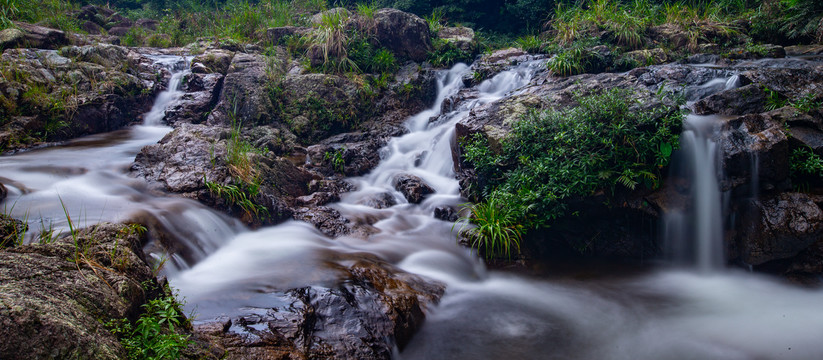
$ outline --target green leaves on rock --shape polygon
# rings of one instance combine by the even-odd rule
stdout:
[[[478,212],[490,206],[509,217],[517,216],[516,222],[508,220],[501,227],[524,229],[549,226],[552,219],[565,215],[566,202],[572,199],[589,196],[605,189],[614,192],[617,185],[631,189],[641,184],[648,188],[659,187],[660,170],[666,165],[677,143],[682,116],[677,107],[660,104],[645,106],[636,101],[631,90],[612,89],[586,96],[576,95],[577,106],[563,110],[532,111],[512,126],[512,132],[503,141],[500,151],[492,151],[486,138],[481,133],[463,141],[465,159],[474,166],[477,176],[476,184],[488,200],[475,206]],[[480,225],[487,221],[474,213],[470,222]]]

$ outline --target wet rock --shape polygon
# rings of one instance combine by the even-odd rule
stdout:
[[[768,197],[753,203],[744,215],[742,229],[737,241],[740,259],[748,264],[759,265],[773,260],[789,258],[794,256],[814,243],[818,241],[823,230],[823,211],[804,193],[783,193],[778,195]]]
[[[331,192],[315,192],[309,195],[298,197],[295,200],[295,205],[304,207],[309,206],[322,206],[331,203],[340,201],[339,194]]]
[[[7,29],[0,33],[0,44],[4,49],[22,47],[41,49],[56,49],[69,44],[69,40],[63,31],[21,22],[13,22],[18,29],[14,30]]]
[[[395,189],[402,193],[409,203],[413,203],[416,204],[421,202],[425,196],[434,193],[434,189],[429,186],[424,180],[417,176],[409,174],[398,174],[393,178],[392,183]]]
[[[763,114],[752,114],[731,119],[727,121],[717,140],[722,154],[723,173],[728,183],[723,187],[733,187],[749,182],[752,176],[752,162],[757,160],[758,178],[761,188],[782,188],[786,186],[789,172],[788,164],[789,148],[789,143],[780,123],[775,122],[770,116]]]
[[[459,213],[455,208],[448,206],[440,206],[434,209],[434,217],[441,220],[451,222],[456,222],[459,218]]]
[[[419,62],[425,61],[431,48],[431,44],[430,40],[431,36],[427,22],[416,15],[404,12],[396,9],[385,8],[376,11],[374,14],[375,28],[375,37],[380,44],[394,53],[401,58],[407,58]]]
[[[28,226],[21,221],[4,214],[0,214],[0,249],[15,246],[21,239],[20,237],[27,231]],[[2,200],[6,195],[4,186],[0,183],[0,200]]]
[[[352,230],[346,225],[350,222],[342,216],[337,210],[323,206],[316,207],[303,207],[295,209],[292,216],[295,220],[307,222],[313,225],[324,234],[332,238],[348,234]]]
[[[778,93],[783,99],[797,99],[808,94],[819,94],[823,92],[823,67],[820,63],[804,61],[797,59],[766,59],[756,61],[751,64],[755,68],[741,73],[741,77],[745,77],[754,83]]]
[[[272,119],[271,109],[272,105],[267,91],[269,83],[266,70],[267,64],[266,59],[262,55],[238,53],[232,59],[223,82],[223,87],[217,104],[214,109],[209,115],[207,120],[210,125],[230,125],[234,122],[249,125],[262,125],[271,123]]]
[[[250,358],[312,358],[335,359],[391,359],[394,345],[402,350],[424,321],[426,309],[440,299],[445,286],[401,271],[383,262],[367,259],[352,259],[355,264],[341,269],[345,281],[338,285],[329,287],[315,286],[288,290],[280,296],[279,304],[267,311],[233,319],[230,328],[226,330],[224,320],[210,327],[209,336],[213,342],[225,348],[229,359]]]
[[[394,197],[391,193],[387,192],[382,193],[373,195],[360,200],[358,203],[359,204],[371,207],[378,209],[384,209],[389,208],[393,206],[397,203]]]
[[[715,114],[732,115],[742,115],[759,113],[764,111],[767,96],[762,87],[755,84],[751,84],[739,88],[723,91],[698,101],[693,105],[693,109],[696,114],[703,115]]]
[[[464,75],[463,82],[467,87],[477,85],[488,78],[513,65],[528,59],[527,52],[517,48],[509,48],[495,51],[491,54],[485,55],[471,65],[473,71]]]
[[[819,130],[806,127],[792,127],[788,132],[791,136],[791,140],[799,142],[802,146],[806,146],[813,150],[817,155],[823,155],[823,133]]]
[[[123,359],[127,354],[118,340],[104,325],[108,320],[136,317],[146,299],[155,296],[145,290],[141,284],[145,282],[157,285],[141,251],[142,240],[137,234],[124,232],[122,226],[103,224],[80,232],[76,238],[77,245],[86,250],[87,258],[78,262],[66,261],[76,256],[75,239],[66,237],[47,245],[28,245],[0,251],[0,335],[4,339],[0,344],[0,351],[4,358],[24,359],[55,358]]]
[[[453,44],[459,49],[468,52],[472,52],[474,45],[474,32],[471,28],[460,26],[456,27],[443,27],[438,31],[437,36],[440,39]]]
[[[217,103],[222,86],[224,76],[219,73],[213,73],[209,74],[191,74],[185,78],[185,82],[182,87],[186,93],[177,101],[171,104],[167,107],[164,119],[168,124],[174,126],[180,123],[201,123],[205,121],[209,112]]]

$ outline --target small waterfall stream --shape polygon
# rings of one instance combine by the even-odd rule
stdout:
[[[468,250],[456,244],[452,224],[431,217],[434,207],[461,203],[450,153],[456,123],[476,107],[515,92],[542,68],[541,61],[526,62],[479,85],[477,94],[455,103],[451,110],[441,114],[442,103],[462,89],[461,77],[468,69],[464,64],[440,73],[437,100],[433,107],[408,120],[409,134],[391,140],[383,151],[383,160],[370,174],[350,180],[358,187],[333,206],[349,219],[367,221],[379,232],[366,240],[350,237],[329,239],[308,224],[292,221],[254,231],[193,201],[153,195],[142,181],[125,175],[139,148],[157,141],[171,129],[157,125],[166,104],[179,94],[174,83],[157,101],[145,125],[73,141],[66,146],[0,157],[0,170],[11,195],[3,204],[38,229],[40,216],[58,229],[66,226],[58,194],[74,217],[89,220],[83,226],[100,221],[120,221],[146,215],[179,238],[189,239],[196,262],[190,268],[180,265],[166,268],[170,280],[201,320],[263,311],[279,304],[278,292],[300,286],[330,284],[340,280],[334,263],[347,261],[345,255],[364,253],[386,260],[407,271],[444,282],[448,288],[440,304],[432,308],[422,329],[397,357],[403,359],[717,359],[813,359],[823,354],[823,311],[823,292],[796,288],[759,276],[736,271],[696,273],[691,271],[658,269],[649,271],[556,274],[542,279],[489,270]],[[393,177],[405,173],[421,177],[437,191],[418,205],[407,203],[391,185]],[[708,171],[703,185],[710,191],[697,215],[708,229],[694,232],[716,239],[714,204],[720,203],[718,189],[710,183],[718,174]],[[706,171],[715,159],[707,136],[702,133],[706,119],[690,118],[693,135],[685,136],[701,156],[692,162]],[[362,205],[364,199],[388,192],[398,203],[384,210]],[[708,249],[700,267],[715,268],[715,249]],[[181,79],[180,71],[172,79]]]

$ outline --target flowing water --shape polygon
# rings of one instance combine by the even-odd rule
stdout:
[[[593,272],[556,274],[542,279],[487,270],[475,256],[456,243],[451,224],[431,217],[435,207],[461,204],[451,156],[455,123],[476,107],[515,92],[540,70],[540,61],[524,63],[481,84],[474,93],[441,114],[442,103],[462,90],[461,76],[470,70],[463,64],[440,73],[436,105],[407,121],[409,134],[393,139],[382,151],[382,162],[368,175],[350,180],[358,187],[333,206],[349,219],[371,224],[378,232],[367,240],[345,237],[330,240],[306,223],[290,222],[253,231],[192,201],[154,196],[143,182],[125,175],[139,147],[158,141],[170,128],[150,124],[156,116],[146,115],[147,124],[118,132],[81,139],[60,147],[0,158],[0,171],[11,194],[4,204],[16,216],[38,225],[40,216],[58,228],[65,226],[60,197],[71,214],[82,213],[88,222],[117,221],[147,214],[166,226],[195,254],[186,261],[180,259],[167,269],[170,280],[204,321],[224,315],[248,314],[281,304],[277,292],[300,286],[330,284],[340,279],[333,264],[347,262],[348,255],[366,253],[395,264],[407,271],[442,281],[449,285],[441,303],[431,309],[425,325],[397,358],[410,359],[809,359],[823,356],[823,293],[794,287],[755,275],[730,271],[696,272],[676,270],[642,270],[625,273]],[[390,184],[397,174],[419,175],[437,191],[419,204],[409,204]],[[375,209],[361,204],[370,197],[388,194],[398,203],[387,209]],[[155,115],[176,95],[172,84],[170,91],[157,99]],[[693,126],[695,144],[708,145],[699,136],[699,120]],[[693,162],[713,161],[710,149]],[[713,259],[706,268],[715,268]]]

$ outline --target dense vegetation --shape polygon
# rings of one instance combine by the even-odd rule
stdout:
[[[643,111],[629,90],[612,89],[598,93],[575,96],[576,106],[565,109],[554,109],[530,112],[513,125],[512,133],[504,139],[498,149],[494,149],[486,138],[479,134],[471,139],[464,139],[465,157],[476,169],[478,189],[485,201],[473,207],[472,221],[478,225],[478,230],[473,230],[475,246],[485,248],[487,257],[501,249],[507,255],[510,241],[517,245],[524,231],[549,226],[552,220],[566,214],[567,200],[585,197],[604,190],[611,193],[622,188],[633,190],[639,185],[655,189],[659,184],[661,169],[668,164],[673,149],[677,147],[682,115],[675,104],[667,105],[659,104]]]

